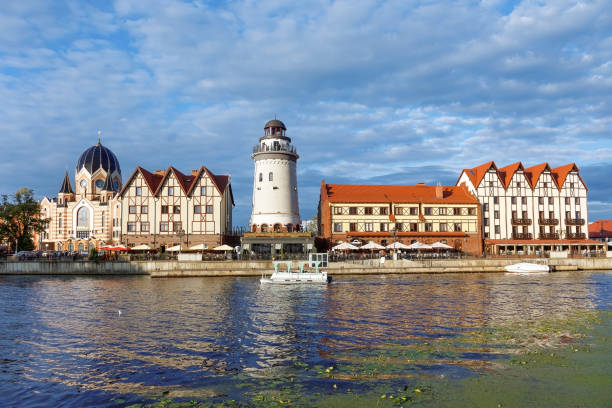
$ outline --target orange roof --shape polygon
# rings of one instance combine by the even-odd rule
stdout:
[[[515,163],[498,169],[498,173],[503,185],[505,189],[507,189],[513,176],[518,169],[524,170],[523,166],[521,162],[517,162]]]
[[[537,165],[536,165],[529,168],[525,169],[525,173],[528,180],[533,190],[534,189],[538,181],[541,174],[544,170],[551,170],[548,163],[542,163]]]
[[[463,172],[467,173],[474,187],[478,187],[487,171],[492,167],[496,170],[499,178],[504,188],[508,188],[513,175],[519,170],[523,170],[531,188],[534,189],[543,171],[546,170],[550,171],[553,179],[558,189],[561,189],[568,175],[572,171],[580,171],[574,162],[572,163],[552,169],[548,163],[542,163],[528,168],[524,168],[521,162],[517,162],[502,168],[497,169],[494,162],[488,162],[472,169],[464,169]],[[586,189],[587,187],[582,178],[578,175]]]
[[[157,170],[152,173],[138,165],[119,193],[121,196],[138,172],[140,172],[153,195],[158,195],[164,180],[172,171],[177,179],[185,195],[189,195],[195,186],[200,175],[206,171],[222,196],[230,179],[230,175],[215,175],[203,166],[198,171],[191,171],[189,175],[184,174],[172,166],[165,170]]]
[[[344,203],[386,203],[390,202],[399,203],[429,203],[452,204],[477,204],[480,202],[463,186],[446,186],[442,187],[442,198],[436,198],[436,186],[417,185],[413,186],[391,185],[354,185],[326,184],[324,189],[328,198],[329,202]]]
[[[471,181],[475,188],[479,186],[487,171],[492,167],[498,170],[494,162],[491,161],[471,169],[464,169],[463,171],[467,173]]]
[[[590,239],[591,238],[595,238],[612,237],[612,220],[598,220],[589,224],[588,229]]]

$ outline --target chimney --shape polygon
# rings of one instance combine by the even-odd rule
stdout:
[[[436,199],[442,199],[443,197],[443,189],[439,182],[438,182],[436,186],[436,192],[435,190],[436,195]]]

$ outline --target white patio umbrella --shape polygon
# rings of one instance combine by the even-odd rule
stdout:
[[[228,245],[224,244],[223,245],[213,248],[214,251],[233,251],[234,249],[234,248]]]
[[[189,250],[200,251],[207,249],[208,249],[208,244],[202,243],[193,246],[189,248]]]
[[[418,241],[414,243],[410,245],[409,245],[407,249],[432,249],[433,247]]]
[[[386,246],[387,249],[409,249],[409,246],[404,244],[400,242],[395,242]]]
[[[373,250],[378,249],[378,250],[383,249],[385,249],[385,247],[376,243],[372,241],[369,242],[369,243],[359,248],[362,249],[369,249]]]
[[[178,252],[182,250],[182,249],[181,245],[176,245],[169,248],[166,248],[166,252]]]
[[[355,250],[360,249],[356,246],[352,245],[353,244],[343,242],[343,243],[340,244],[333,247],[332,248],[333,251],[340,250]]]
[[[150,250],[151,248],[151,247],[145,244],[141,244],[131,248],[131,250],[137,251],[142,250]]]
[[[436,242],[432,244],[431,243],[431,247],[437,249],[453,249],[453,247],[448,245],[441,242]]]

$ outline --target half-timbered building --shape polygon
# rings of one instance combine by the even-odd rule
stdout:
[[[141,167],[136,168],[119,194],[121,205],[121,216],[116,222],[121,226],[121,242],[130,246],[144,244],[156,248],[180,245],[186,248],[200,244],[211,248],[223,243],[232,230],[232,212],[234,204],[233,195],[229,175],[215,175],[204,166],[185,174],[171,166],[165,170],[149,171]]]
[[[586,228],[588,224],[587,187],[580,175],[578,167],[573,163],[554,168],[550,167],[548,163],[543,163],[527,168],[520,162],[499,168],[492,161],[471,169],[464,169],[456,184],[460,186],[466,186],[478,199],[482,207],[482,228],[485,250],[489,253],[522,254],[538,252],[561,251],[567,250],[573,252],[597,249],[592,242],[587,241]]]

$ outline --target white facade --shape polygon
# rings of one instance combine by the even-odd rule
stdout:
[[[476,168],[463,170],[456,185],[465,184],[478,199],[482,206],[482,221],[483,239],[488,240],[535,240],[586,239],[588,221],[587,204],[587,188],[579,174],[579,170],[575,164],[571,164],[552,169],[545,163],[525,169],[520,162],[498,169],[492,161]]]
[[[299,213],[296,164],[299,157],[290,139],[285,135],[286,127],[280,120],[271,120],[265,126],[265,133],[253,150],[254,170],[252,214],[250,220],[250,229],[255,232],[284,231],[294,231],[300,229],[300,217]]]

